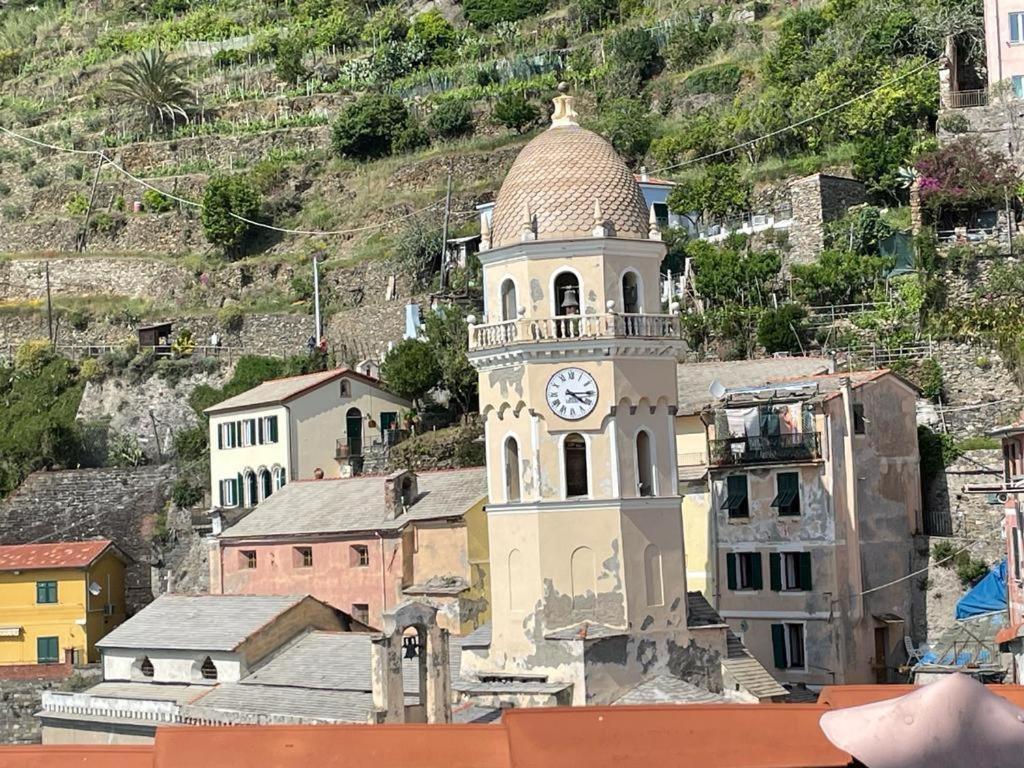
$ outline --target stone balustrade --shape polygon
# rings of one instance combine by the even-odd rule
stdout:
[[[606,313],[602,314],[572,315],[543,318],[522,318],[490,324],[471,325],[469,330],[470,350],[482,350],[498,348],[522,342],[556,342],[577,339],[607,339],[626,338],[649,339],[679,339],[681,335],[680,317],[674,314],[638,314]]]

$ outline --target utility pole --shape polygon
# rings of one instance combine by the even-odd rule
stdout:
[[[46,297],[47,305],[48,338],[51,345],[53,345],[55,340],[54,337],[53,320],[49,263],[47,260],[45,266]]]
[[[440,288],[443,292],[446,287],[447,245],[450,211],[452,187],[452,180],[453,160],[449,158],[447,173],[447,179],[445,205],[445,210],[443,222],[440,264],[441,264],[440,277]]]
[[[322,335],[321,321],[320,300],[318,265],[318,253],[313,253],[313,272],[314,304],[315,306],[315,336],[316,344],[319,345]]]
[[[94,205],[99,180],[101,171],[106,161],[106,157],[101,154],[97,164],[86,212],[84,218],[82,226],[76,241],[76,249],[79,253],[85,250],[88,233],[89,224]]]

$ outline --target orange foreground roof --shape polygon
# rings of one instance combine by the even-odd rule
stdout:
[[[831,709],[838,709],[864,705],[894,698],[913,692],[918,686],[906,684],[888,684],[884,685],[840,685],[823,687],[819,696],[819,704]],[[1007,700],[1018,707],[1024,708],[1024,686],[1016,685],[985,685],[987,690]]]
[[[0,747],[0,768],[154,768],[154,747],[149,745],[100,746],[96,745],[68,745],[54,746],[23,745]]]
[[[86,568],[113,544],[108,540],[90,540],[78,542],[63,542],[40,544],[24,544],[0,546],[0,571],[60,569],[65,568]]]

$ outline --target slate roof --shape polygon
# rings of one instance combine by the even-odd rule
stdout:
[[[95,644],[101,648],[174,649],[178,650],[233,651],[248,638],[285,611],[310,598],[306,596],[196,595],[162,595],[134,616],[116,628]]]
[[[723,696],[680,679],[665,675],[658,675],[641,683],[624,694],[614,701],[612,705],[665,704],[689,704],[720,703],[726,700]]]
[[[89,695],[104,698],[159,701],[172,701],[180,704],[189,702],[210,691],[210,686],[206,684],[201,685],[187,684],[157,684],[146,682],[133,682],[103,681],[84,691]]]
[[[113,547],[113,543],[108,539],[78,542],[61,542],[41,544],[24,544],[0,546],[0,571],[57,569],[70,568],[82,569],[88,567],[109,548]],[[123,561],[124,557],[114,548],[115,552]]]
[[[628,633],[623,628],[588,622],[583,622],[579,624],[549,632],[544,635],[545,639],[556,640],[592,640],[620,636]]]
[[[462,638],[460,643],[462,648],[486,648],[490,647],[492,640],[492,623],[487,623],[482,625],[472,632],[466,635]]]
[[[290,377],[269,380],[240,394],[205,409],[204,413],[218,413],[232,410],[283,403],[323,384],[342,377],[347,377],[359,380],[380,390],[385,389],[379,380],[367,376],[347,367],[342,367],[332,370]]]
[[[709,390],[710,385],[717,380],[726,388],[761,385],[775,380],[817,374],[827,372],[829,363],[826,359],[796,356],[750,360],[691,363],[682,363],[677,366],[677,388],[680,414],[696,413],[715,401]]]
[[[360,531],[399,530],[411,521],[458,517],[485,498],[487,493],[486,468],[477,468],[417,473],[418,496],[407,512],[394,519],[389,519],[385,505],[384,480],[383,476],[363,476],[343,479],[302,481],[290,483],[262,502],[248,515],[221,535],[223,539],[303,534],[344,533]]]
[[[371,693],[360,691],[313,689],[302,687],[243,685],[239,683],[218,685],[201,698],[182,708],[182,714],[186,717],[200,717],[204,719],[218,719],[216,714],[272,717],[306,721],[366,723],[373,705]],[[416,703],[408,697],[406,703]],[[227,722],[231,717],[223,717]]]
[[[722,660],[723,669],[729,673],[742,688],[758,699],[785,697],[788,693],[756,658],[750,653],[741,640],[731,629],[726,629],[727,657]],[[701,592],[687,592],[687,622],[690,627],[710,626],[727,624],[724,620],[710,604]]]

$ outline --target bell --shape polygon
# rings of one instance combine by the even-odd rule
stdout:
[[[418,645],[415,641],[411,643],[407,642],[403,645],[405,645],[405,651],[404,658],[408,659],[412,659],[417,658],[418,654]]]
[[[569,287],[565,289],[563,301],[561,303],[561,308],[564,314],[577,314],[579,309],[579,304],[576,293],[576,289],[572,287]]]

